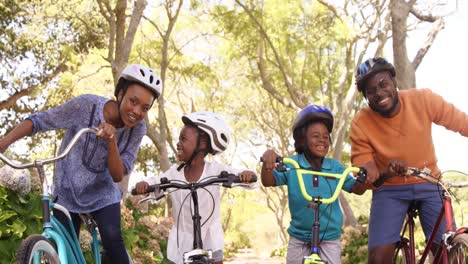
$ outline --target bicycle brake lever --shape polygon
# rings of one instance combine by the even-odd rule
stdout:
[[[366,182],[367,176],[367,171],[364,167],[360,167],[360,170],[357,175],[356,180],[357,182],[362,183]]]
[[[281,157],[277,157],[276,160],[277,164],[276,166],[276,170],[279,172],[283,172],[287,171],[287,169],[285,165],[284,166],[283,158]]]
[[[154,198],[150,196],[147,197],[142,199],[137,202],[137,204],[141,204],[147,201],[155,199],[156,198]]]

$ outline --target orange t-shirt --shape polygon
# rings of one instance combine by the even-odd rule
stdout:
[[[410,167],[422,168],[428,167],[436,177],[440,174],[440,170],[437,166],[437,160],[432,139],[432,123],[443,126],[464,136],[468,136],[468,115],[458,109],[452,104],[447,102],[440,96],[427,89],[411,89],[398,92],[401,105],[399,113],[390,118],[383,117],[368,107],[361,109],[352,120],[350,133],[351,145],[351,161],[354,166],[361,166],[373,159],[380,171],[387,166],[390,159],[405,160]],[[414,177],[391,177],[383,185],[400,185],[424,182],[424,180]]]

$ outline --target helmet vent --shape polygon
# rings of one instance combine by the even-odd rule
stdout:
[[[206,123],[206,120],[200,119],[196,119],[201,122]]]
[[[156,81],[156,85],[159,85],[160,84],[160,80],[159,79]]]
[[[227,142],[228,141],[226,136],[223,132],[220,136],[223,140],[223,141]]]
[[[140,72],[142,76],[145,76],[145,72],[141,69],[140,68]]]
[[[149,79],[149,82],[152,83],[153,83],[153,75],[151,75]]]

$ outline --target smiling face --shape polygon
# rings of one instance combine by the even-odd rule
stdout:
[[[398,95],[394,80],[391,78],[390,73],[386,71],[382,71],[377,73],[373,76],[368,79],[365,86],[365,95],[368,100],[369,105],[371,109],[385,117],[391,117],[398,113],[400,106]]]
[[[188,162],[192,154],[195,150],[197,144],[198,134],[198,130],[196,127],[184,125],[184,126],[180,132],[179,136],[179,140],[176,146],[177,152],[176,156],[179,161]]]
[[[121,103],[120,104],[120,117],[122,121],[126,127],[132,127],[142,120],[146,117],[147,113],[150,109],[154,99],[154,95],[147,89],[143,86],[137,83],[134,83],[129,86],[125,93],[121,90],[118,95],[118,99]]]
[[[325,157],[328,152],[330,144],[330,135],[328,130],[324,123],[320,122],[313,122],[308,125],[306,133],[308,147],[314,158],[321,158]]]

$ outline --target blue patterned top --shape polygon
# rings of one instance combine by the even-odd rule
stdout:
[[[107,167],[107,141],[99,138],[90,132],[82,136],[66,157],[56,163],[56,171],[54,181],[54,196],[58,198],[58,203],[66,207],[70,212],[79,213],[88,213],[121,201],[122,193],[117,183],[114,183]],[[61,129],[66,129],[59,152],[65,149],[69,142],[80,129],[90,127],[97,127],[105,121],[103,113],[104,106],[110,99],[88,94],[79,96],[62,105],[44,112],[36,113],[27,118],[33,122],[33,135],[38,132]],[[146,133],[146,123],[142,121],[132,128],[124,127],[116,129],[116,138],[126,175],[131,172],[142,138]]]

